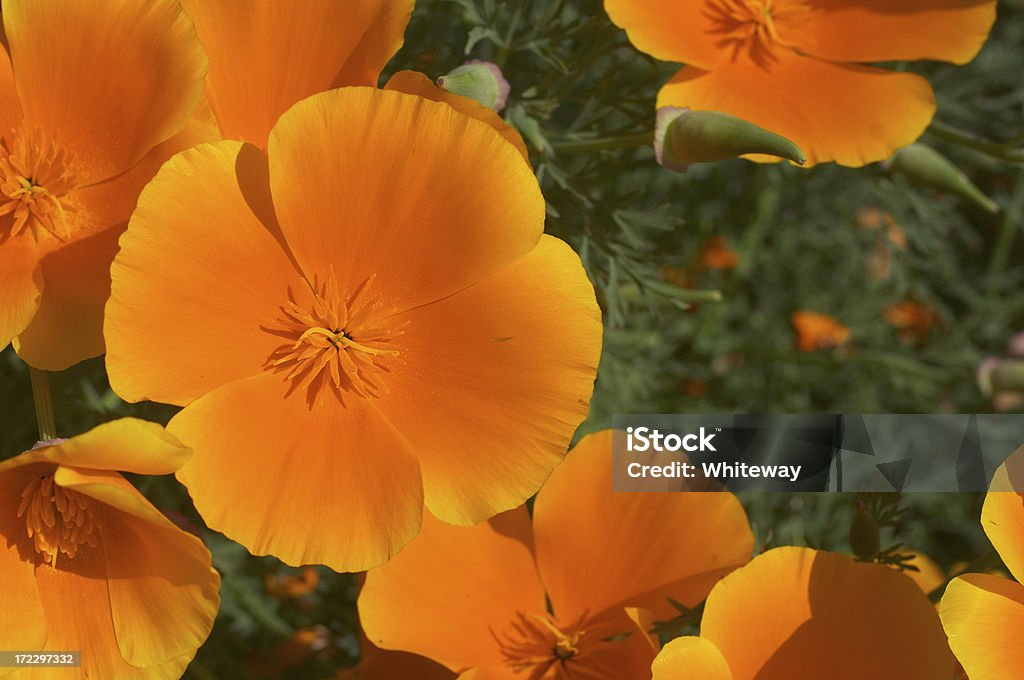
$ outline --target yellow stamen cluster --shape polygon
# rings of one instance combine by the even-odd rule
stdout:
[[[48,564],[55,567],[59,552],[70,558],[74,558],[82,544],[95,548],[100,524],[99,517],[94,513],[93,504],[88,497],[75,491],[58,486],[50,474],[35,478],[23,489],[17,516],[25,519],[27,535],[34,540],[34,548]]]
[[[573,678],[567,664],[581,654],[580,643],[587,632],[573,625],[571,633],[562,632],[547,616],[520,614],[511,625],[512,632],[505,638],[494,635],[500,647],[506,666],[515,673],[525,673],[522,680],[540,680],[548,677],[549,672],[554,669],[552,678],[563,679]]]
[[[287,376],[299,385],[304,385],[315,391],[327,380],[338,390],[350,390],[363,397],[379,397],[388,392],[382,378],[388,369],[385,359],[399,355],[399,350],[388,344],[400,334],[400,329],[383,327],[373,322],[383,314],[368,293],[374,277],[365,280],[350,296],[343,295],[333,274],[322,285],[315,282],[310,287],[312,301],[302,306],[292,298],[283,309],[283,335],[294,337],[293,341],[277,349],[268,364],[273,370],[287,370]]]
[[[14,218],[9,230],[9,236],[16,236],[26,229],[38,238],[40,230],[44,230],[59,240],[67,240],[71,235],[65,214],[74,210],[61,199],[75,187],[75,179],[70,172],[70,155],[53,141],[47,142],[41,130],[36,129],[31,135],[19,129],[12,132],[11,141],[0,140],[0,217],[10,215]]]

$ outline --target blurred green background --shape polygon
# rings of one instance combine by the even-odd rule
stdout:
[[[673,173],[656,166],[650,147],[619,147],[599,141],[652,129],[657,88],[678,68],[637,53],[595,0],[419,0],[402,49],[385,74],[411,67],[435,79],[471,57],[499,62],[513,87],[505,118],[523,133],[549,205],[547,231],[568,240],[581,255],[606,315],[605,348],[590,416],[580,433],[609,426],[612,413],[703,412],[992,412],[998,405],[978,388],[975,372],[983,357],[1005,355],[1009,338],[1024,327],[1024,237],[1024,164],[998,158],[1024,145],[1024,86],[1021,78],[1024,2],[1003,0],[993,36],[978,58],[964,67],[924,63],[888,65],[921,73],[932,82],[938,97],[937,123],[992,142],[987,152],[949,141],[950,134],[927,133],[923,139],[957,163],[1002,209],[995,216],[952,197],[913,187],[875,165],[856,170],[824,165],[810,170],[735,160]],[[170,478],[133,479],[159,508],[180,514],[202,531],[223,576],[223,610],[187,678],[271,677],[325,678],[358,660],[357,578],[318,567],[304,574],[269,558],[251,558],[244,549],[203,527],[184,490]],[[916,495],[901,500],[907,516],[884,537],[932,555],[943,568],[984,554],[989,548],[978,522],[981,498],[965,495]],[[846,552],[854,499],[843,496],[749,495],[743,499],[762,545],[804,544]],[[59,434],[67,437],[126,414],[166,423],[174,409],[160,405],[123,403],[108,387],[101,358],[51,376]],[[27,369],[10,348],[0,355],[0,457],[17,454],[33,445],[37,436]],[[790,315],[800,308],[829,314],[852,331],[846,347],[798,352]],[[885,308],[908,300],[921,304],[929,320],[907,331],[886,321]],[[699,266],[701,249],[713,235],[736,255],[734,268]],[[272,587],[282,579],[293,586],[292,596]]]

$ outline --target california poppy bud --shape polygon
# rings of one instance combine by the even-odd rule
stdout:
[[[438,78],[435,84],[449,92],[470,98],[496,111],[500,111],[505,107],[510,91],[510,85],[504,77],[500,68],[494,63],[477,60],[472,60],[454,69],[448,74]]]
[[[876,521],[868,511],[862,501],[858,501],[855,508],[855,512],[850,531],[850,543],[855,556],[864,561],[871,561],[880,550],[880,537],[879,528]]]
[[[998,362],[992,369],[990,377],[993,389],[998,391],[1001,390],[1024,391],[1024,361],[1016,359],[1007,359]]]
[[[690,164],[704,162],[714,162],[750,154],[762,154],[780,157],[803,165],[806,157],[799,147],[787,139],[740,118],[718,111],[695,111],[688,108],[662,107],[657,111],[654,145],[657,162],[664,167],[683,173]]]
[[[989,213],[999,213],[999,207],[995,202],[980,191],[961,170],[945,157],[927,145],[915,143],[901,149],[884,164],[889,172],[902,174],[912,183],[918,185],[952,193],[971,202]]]

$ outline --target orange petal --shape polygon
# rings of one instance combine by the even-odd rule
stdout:
[[[397,341],[404,365],[386,377],[390,393],[380,400],[380,409],[409,442],[422,466],[427,507],[440,519],[457,524],[473,524],[518,505],[534,494],[564,455],[573,432],[586,415],[601,347],[600,315],[591,286],[577,256],[565,243],[546,235],[533,252],[480,283],[447,298],[395,317],[395,323],[409,322],[407,329]]]
[[[1007,579],[985,574],[971,574],[954,579],[947,587],[939,607],[942,620],[952,650],[972,680],[1002,680],[1019,676],[1020,669],[1024,667],[1024,648],[1020,643],[1024,628],[1024,586]]]
[[[443,102],[453,107],[458,112],[487,123],[517,148],[524,158],[529,163],[528,149],[522,137],[514,127],[508,124],[492,109],[470,98],[454,94],[437,86],[423,74],[415,71],[404,70],[396,73],[389,79],[384,89],[413,94],[430,100]]]
[[[0,617],[0,638],[4,647],[13,650],[39,650],[46,639],[46,622],[34,575],[35,555],[32,540],[27,537],[25,520],[16,516],[23,490],[33,478],[34,470],[17,470],[0,473],[0,571],[5,611],[9,614]],[[0,669],[0,676],[14,669]]]
[[[357,666],[339,673],[339,680],[393,680],[397,678],[405,678],[419,680],[455,680],[456,675],[445,667],[425,657],[414,654],[389,650],[382,650],[364,640],[361,645],[361,660]]]
[[[904,680],[929,680],[951,677],[954,665],[935,608],[912,580],[887,566],[857,562],[845,556],[803,548],[788,547],[769,550],[721,581],[707,598],[700,634],[716,645],[727,660],[736,680],[781,680],[826,674],[832,680],[860,680],[864,678],[900,678]]]
[[[787,50],[776,50],[778,59],[765,68],[745,60],[720,65],[710,72],[691,67],[682,68],[659,92],[657,107],[676,106],[719,111],[738,116],[790,139],[807,154],[806,166],[825,161],[856,167],[886,158],[899,148],[915,141],[928,126],[935,111],[934,95],[927,81],[913,74],[892,72],[864,66],[836,64],[799,56]]]
[[[41,270],[44,286],[38,309],[30,324],[14,340],[14,348],[25,362],[37,368],[53,371],[63,370],[85,359],[101,355],[104,351],[103,327],[103,311],[110,292],[109,268],[117,249],[117,241],[124,226],[105,230],[95,235],[72,243],[46,255],[41,262]]]
[[[346,85],[376,85],[381,70],[402,44],[405,29],[413,8],[413,0],[309,0],[299,3],[282,3],[275,0],[183,0],[183,5],[194,23],[210,60],[207,94],[225,136],[265,147],[269,131],[283,112],[298,101],[317,92]]]
[[[0,281],[0,349],[6,348],[13,338],[29,326],[39,306],[43,283],[43,279],[36,252],[25,239],[9,239],[0,243],[0,269],[3,273],[3,277]]]
[[[710,641],[700,637],[687,636],[674,639],[665,645],[652,664],[653,680],[733,680],[733,675],[725,658],[717,647]]]
[[[27,124],[59,135],[58,143],[75,154],[75,168],[79,186],[103,180],[130,168],[152,148],[182,130],[202,95],[206,60],[192,25],[175,0],[117,0],[102,3],[37,0],[30,2],[4,2],[3,17],[19,93]]]
[[[927,555],[914,551],[908,551],[913,557],[907,564],[918,568],[918,571],[906,570],[902,572],[914,581],[925,594],[929,594],[947,581],[947,574]]]
[[[710,68],[728,59],[730,53],[719,45],[721,37],[715,33],[714,15],[707,10],[707,2],[691,0],[680,2],[665,2],[661,0],[604,0],[605,9],[614,23],[625,30],[630,41],[636,48],[660,60],[685,63],[704,68]]]
[[[6,470],[43,462],[84,469],[133,472],[139,474],[158,475],[174,473],[189,459],[190,451],[168,433],[158,424],[133,418],[122,418],[117,420],[103,423],[84,433],[48,446],[39,447],[0,463],[0,470]]]
[[[22,115],[10,58],[3,40],[0,40],[0,136],[4,136],[20,124]]]
[[[536,573],[532,555],[522,543],[497,531],[487,522],[471,527],[453,527],[425,514],[421,534],[387,564],[369,572],[358,600],[360,618],[367,636],[378,647],[412,652],[429,657],[455,671],[474,667],[501,666],[503,660],[495,637],[505,632],[519,612],[540,614],[545,611],[544,592]],[[520,524],[520,531],[528,531],[529,515],[524,507],[510,512],[504,522]]]
[[[651,610],[657,620],[669,618],[673,612],[667,596],[691,607],[701,602],[718,579],[749,561],[753,550],[753,536],[743,508],[731,493],[629,493],[612,491],[612,430],[606,430],[584,437],[551,476],[538,495],[534,507],[534,529],[538,566],[556,614],[563,620],[617,606],[642,606]]]
[[[360,571],[384,563],[418,533],[422,509],[422,483],[418,465],[401,438],[380,416],[370,400],[352,399],[344,406],[331,395],[310,407],[301,391],[285,397],[290,384],[277,375],[266,374],[224,385],[191,404],[172,419],[168,430],[193,449],[192,459],[177,473],[207,524],[246,546],[254,554],[272,554],[289,564],[322,563],[337,571]]]
[[[987,494],[982,513],[982,524],[986,533],[1012,575],[1020,582],[1024,582],[1024,493],[994,491]]]
[[[986,41],[996,17],[996,0],[901,0],[897,3],[887,0],[814,0],[812,14],[802,23],[787,31],[784,25],[779,25],[780,37],[807,54],[833,61],[857,62],[905,61],[923,59],[939,60],[961,64],[971,61]]]
[[[376,273],[374,287],[399,310],[441,299],[485,278],[530,251],[542,234],[545,206],[536,179],[515,148],[487,124],[456,112],[451,106],[403,93],[362,88],[343,88],[309,97],[285,113],[272,131],[268,147],[271,193],[286,241],[308,277],[326,277],[333,267],[342,289],[352,290]]]
[[[256,148],[230,141],[191,149],[170,159],[143,193],[112,267],[112,291],[106,311],[107,367],[113,389],[130,401],[152,400],[183,405],[222,384],[260,373],[267,359],[283,341],[260,327],[274,324],[288,300],[288,289],[305,287],[278,239],[267,195],[266,159]]]

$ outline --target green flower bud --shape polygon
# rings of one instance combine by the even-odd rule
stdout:
[[[489,62],[472,60],[454,69],[448,74],[438,78],[436,84],[449,92],[470,98],[496,111],[500,111],[505,107],[511,87],[497,65]]]
[[[880,549],[880,534],[878,525],[872,516],[867,511],[863,502],[857,501],[855,509],[855,513],[850,531],[850,544],[855,555],[861,560],[870,561],[877,555]]]
[[[713,162],[733,158],[748,154],[763,154],[775,156],[801,164],[805,162],[806,157],[799,147],[787,139],[740,118],[718,111],[693,111],[688,108],[664,107],[657,110],[654,146],[657,161],[661,166],[683,173],[692,163]]]
[[[948,192],[965,199],[986,211],[993,214],[999,212],[999,206],[976,187],[964,173],[949,160],[927,145],[916,143],[900,149],[885,163],[889,172],[902,174],[913,184]]]

